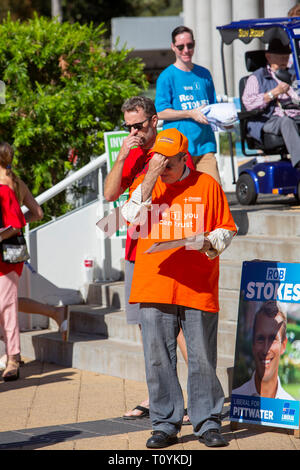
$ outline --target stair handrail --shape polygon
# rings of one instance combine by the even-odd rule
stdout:
[[[83,178],[92,172],[104,165],[107,161],[107,153],[105,153],[90,161],[90,162],[78,170],[72,173],[67,176],[62,180],[52,187],[45,191],[35,198],[37,203],[41,205],[57,195],[63,191],[69,186],[79,180]],[[25,213],[29,210],[24,205],[22,208],[23,213]],[[101,193],[100,197],[103,195]]]
[[[45,191],[35,198],[37,202],[41,205],[57,195],[63,191],[69,186],[79,180],[85,177],[94,171],[98,169],[98,198],[100,205],[100,212],[102,217],[104,215],[103,202],[104,198],[103,193],[102,167],[107,163],[107,152],[99,156],[94,158],[87,164],[78,170],[72,173],[67,176],[61,181],[52,187]],[[29,224],[26,224],[25,231],[25,236],[29,250],[30,252]],[[100,242],[102,249],[103,254],[105,259],[106,248],[104,238],[102,235],[100,238]],[[107,280],[105,266],[103,266],[103,280]],[[24,214],[28,211],[28,207],[22,206],[22,210]]]

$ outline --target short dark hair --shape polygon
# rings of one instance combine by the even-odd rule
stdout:
[[[298,3],[292,7],[288,12],[288,16],[291,17],[295,17],[300,16],[300,4]]]
[[[190,34],[194,42],[194,38],[193,31],[189,28],[185,26],[177,26],[172,32],[172,43],[175,44],[175,39],[178,34],[180,34],[185,33],[185,32]]]
[[[128,98],[123,104],[121,109],[123,113],[133,111],[138,111],[139,108],[143,109],[147,117],[152,117],[152,116],[157,114],[157,112],[154,103],[150,98],[143,96],[133,96],[135,97]]]
[[[282,319],[282,323],[279,329],[282,328],[281,341],[282,342],[285,340],[286,336],[286,329],[287,320],[286,315],[282,312],[278,306],[276,301],[271,300],[266,302],[262,305],[258,311],[255,316],[253,327],[253,343],[255,336],[257,319],[259,315],[264,315],[268,317],[269,318],[273,318],[274,320],[277,315],[279,315]]]

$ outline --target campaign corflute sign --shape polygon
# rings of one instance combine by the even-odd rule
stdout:
[[[295,429],[299,429],[300,369],[300,263],[285,263],[261,261],[243,262],[238,318],[234,368],[230,415],[230,421],[251,423]]]

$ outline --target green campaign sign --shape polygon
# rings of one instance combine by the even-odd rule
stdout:
[[[122,131],[114,131],[110,132],[105,132],[104,134],[105,150],[107,154],[107,162],[108,172],[111,170],[116,160],[122,145],[124,139],[128,134],[128,132]]]
[[[104,135],[105,150],[107,154],[107,168],[108,172],[111,170],[116,160],[121,148],[124,139],[128,134],[128,132],[122,131],[114,131],[110,132],[105,132]],[[113,202],[114,208],[120,207],[127,201],[129,193],[128,188],[117,200]],[[116,237],[121,238],[126,238],[127,231],[127,227],[123,227],[115,233]]]
[[[105,132],[104,135],[105,150],[107,155],[107,168],[108,172],[110,172],[116,160],[121,148],[124,139],[129,133],[125,131],[113,131],[111,132]],[[127,201],[129,194],[129,188],[113,203],[115,209],[116,208],[121,206]],[[124,227],[116,232],[116,236],[126,238],[127,229],[128,228]],[[159,128],[156,132],[160,132],[163,129]]]

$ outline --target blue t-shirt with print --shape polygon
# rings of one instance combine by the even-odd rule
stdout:
[[[156,94],[155,105],[158,113],[164,109],[187,110],[197,108],[203,105],[216,103],[216,94],[212,78],[209,70],[201,66],[194,64],[193,70],[186,72],[179,69],[174,65],[169,65],[159,76],[156,85]],[[192,119],[184,119],[173,121],[164,121],[163,125],[163,129],[172,128],[176,128],[189,139],[189,151],[192,156],[199,156],[209,152],[216,152],[216,142],[215,137],[210,125],[201,124]]]

